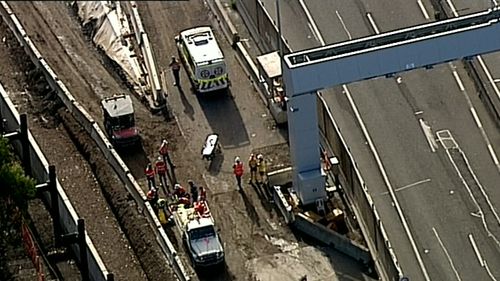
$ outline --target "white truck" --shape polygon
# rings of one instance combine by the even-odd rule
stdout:
[[[211,92],[228,88],[230,84],[224,55],[218,44],[210,26],[200,26],[181,31],[175,38],[176,44],[181,58],[186,68],[195,91],[201,93]]]
[[[177,205],[175,210],[173,210],[173,215],[176,226],[182,237],[190,256],[192,263],[195,268],[209,267],[221,264],[224,262],[224,252],[221,241],[216,229],[214,220],[210,213],[206,201],[202,201],[202,203],[198,203],[193,207],[187,207],[183,204]]]

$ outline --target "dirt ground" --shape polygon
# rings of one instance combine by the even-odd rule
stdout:
[[[44,81],[32,73],[33,65],[25,62],[27,58],[18,48],[18,43],[8,32],[8,28],[2,23],[0,29],[0,37],[6,39],[4,44],[0,48],[1,68],[0,79],[9,93],[19,111],[28,113],[30,129],[48,159],[49,163],[56,165],[56,170],[59,180],[73,204],[78,215],[86,220],[87,231],[109,270],[115,274],[116,278],[124,278],[130,276],[138,280],[144,280],[145,276],[131,247],[109,207],[102,193],[101,188],[91,167],[84,157],[78,151],[59,120],[55,118],[58,103],[54,102],[55,98],[47,89],[45,84],[36,81]]]
[[[264,147],[281,144],[286,141],[284,133],[276,128],[272,119],[246,75],[234,51],[216,28],[216,34],[227,57],[233,83],[229,94],[212,98],[204,98],[192,94],[184,71],[181,75],[182,87],[177,89],[168,84],[169,99],[177,121],[166,121],[163,116],[152,115],[145,106],[135,99],[136,119],[143,141],[143,150],[129,151],[122,156],[134,175],[146,190],[143,170],[148,160],[154,159],[161,139],[166,138],[173,146],[173,160],[177,167],[175,176],[182,185],[191,179],[208,189],[208,200],[225,246],[227,267],[224,273],[209,277],[199,276],[204,280],[270,280],[281,281],[296,280],[305,273],[309,272],[319,280],[336,280],[332,274],[333,260],[323,249],[309,246],[293,235],[270,204],[258,195],[251,185],[245,185],[243,192],[237,192],[231,169],[233,158],[240,155],[244,161],[252,151],[264,151]],[[39,3],[11,3],[13,10],[17,13],[27,32],[63,82],[67,85],[73,95],[89,112],[102,127],[102,121],[99,100],[118,92],[130,92],[107,60],[94,49],[89,39],[82,35],[78,20],[65,2]],[[177,54],[173,39],[174,35],[184,28],[208,24],[217,25],[208,7],[200,0],[139,3],[139,10],[160,66],[164,70],[171,55]],[[217,131],[221,136],[222,153],[210,167],[200,160],[200,149],[206,135]],[[114,211],[132,245],[140,231],[120,220],[136,219],[134,213]],[[82,143],[80,150],[90,163],[95,163],[91,145],[78,130],[74,137],[77,143]],[[141,244],[134,249],[143,267],[145,259],[141,260],[141,256],[151,245]],[[66,128],[72,128],[70,118],[59,112]],[[181,257],[189,264],[180,244],[174,241],[179,248]],[[128,201],[117,191],[121,207]],[[92,164],[93,170],[98,176],[100,170],[99,165]],[[149,270],[146,266],[144,270],[150,279]]]
[[[25,62],[27,58],[19,48],[17,43],[8,33],[5,25],[2,25],[1,31],[6,43],[0,48],[2,60],[1,78],[21,111],[27,111],[30,116],[30,128],[40,144],[50,162],[56,165],[59,179],[80,216],[87,219],[87,230],[108,269],[115,274],[116,280],[169,280],[173,278],[172,272],[155,241],[154,235],[150,229],[144,216],[138,213],[136,205],[128,198],[126,190],[107,164],[103,156],[98,153],[93,142],[67,112],[60,110],[55,98],[38,74],[32,71],[33,66]],[[61,12],[69,13],[64,4]],[[141,269],[141,264],[146,265],[146,273]],[[24,10],[29,4],[21,4]],[[111,209],[106,200],[110,201]],[[120,229],[120,223],[125,231]],[[77,143],[78,147],[74,145],[73,141]]]

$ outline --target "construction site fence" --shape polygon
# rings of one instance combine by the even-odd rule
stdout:
[[[342,137],[341,133],[332,116],[324,99],[318,96],[319,100],[318,104],[319,126],[322,137],[329,146],[329,155],[336,155],[340,162],[341,178],[345,179],[346,193],[357,217],[362,231],[365,237],[376,268],[382,280],[400,280],[403,276],[401,269],[376,209],[365,184],[347,145]],[[282,40],[283,54],[293,52],[284,38],[279,36],[277,23],[272,19],[261,0],[235,0],[235,4],[247,27],[262,53],[268,53],[279,49],[279,40]],[[253,75],[258,80],[258,70]],[[247,60],[247,66],[254,63]]]
[[[37,277],[37,281],[44,281],[46,280],[44,272],[43,261],[42,263],[42,258],[39,254],[37,245],[34,237],[26,222],[23,220],[21,227],[22,237],[24,247],[34,266],[36,273]]]
[[[5,1],[0,1],[0,13],[10,29],[14,34],[28,56],[38,69],[42,72],[51,88],[55,91],[64,105],[82,127],[87,131],[125,186],[128,191],[132,196],[140,209],[144,210],[146,216],[160,246],[166,257],[180,281],[190,280],[185,267],[177,256],[177,252],[161,226],[151,205],[147,202],[145,194],[131,173],[127,166],[115,150],[97,123],[83,107],[77,102],[68,89],[45,60],[25,31],[16,16],[9,7]],[[70,232],[76,231],[76,214],[72,207],[66,215],[61,217]],[[45,162],[41,163],[32,162],[34,171],[39,168],[37,177],[36,179],[41,181],[46,180],[48,171],[45,171],[48,166],[44,157]],[[100,258],[98,262],[92,262],[96,265],[99,264],[103,266],[96,266],[92,268],[95,275],[102,275],[105,269]],[[61,195],[61,202],[69,202],[67,197]],[[96,253],[94,247],[88,247]],[[96,280],[106,280],[104,279],[93,279]],[[58,189],[62,190],[58,184]],[[79,248],[74,250],[78,252]]]
[[[54,204],[58,204],[59,216],[60,219],[57,223],[61,226],[62,234],[77,233],[77,222],[79,218],[75,210],[58,180],[56,184],[57,192],[57,201],[53,202],[49,192],[42,192],[41,194],[43,199],[48,205],[50,209],[53,209]],[[105,281],[109,273],[94,246],[89,236],[86,234],[86,245],[85,249],[80,249],[77,243],[71,244],[69,247],[73,253],[78,263],[82,265],[80,251],[87,251],[88,266],[91,280],[96,281]],[[29,130],[28,132],[30,157],[32,176],[38,183],[46,183],[49,179],[49,163]],[[0,84],[1,99],[0,100],[0,116],[4,120],[3,127],[6,132],[15,131],[19,129],[20,125],[20,115],[4,89]],[[23,155],[23,148],[19,141],[13,141],[12,144],[17,155]],[[2,5],[0,12],[3,16],[5,11]]]

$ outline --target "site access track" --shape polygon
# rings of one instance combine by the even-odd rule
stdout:
[[[154,267],[156,262],[162,262],[161,268],[150,268],[149,272],[155,271],[156,278],[173,278],[173,274],[159,248],[155,243],[149,243],[155,239],[152,231],[147,225],[145,217],[137,214],[137,209],[134,204],[127,201],[127,192],[115,175],[104,159],[93,159],[90,164],[79,164],[78,159],[83,159],[76,148],[72,147],[69,137],[59,137],[53,134],[48,134],[41,138],[41,146],[51,163],[56,165],[61,184],[70,190],[66,190],[80,215],[86,219],[87,229],[106,266],[118,280],[145,280],[145,275],[132,250],[133,246],[143,257],[156,253],[156,258],[151,258],[150,262],[140,261]],[[114,89],[118,91],[127,89],[120,86],[101,64],[101,58],[89,43],[85,41],[78,24],[71,16],[71,10],[62,2],[48,4],[44,3],[13,3],[12,8],[44,57],[78,100],[91,100],[92,113],[98,120],[100,116],[99,99],[87,95]],[[75,134],[86,157],[92,156],[95,145],[83,131],[79,125],[70,123],[63,117],[52,111],[42,111],[49,108],[37,103],[29,106],[36,114],[31,128],[35,129],[38,124],[43,132],[54,126],[52,117],[57,116],[63,120],[64,125],[52,130],[61,132],[68,126]],[[94,197],[101,191],[95,180],[107,183],[109,197],[119,198],[122,207],[120,215],[121,223],[128,218],[129,224],[123,228],[128,237],[132,241],[131,237],[148,239],[148,243],[140,245],[125,244],[126,239],[120,232],[110,208],[103,197]],[[6,46],[14,48],[13,52],[1,57],[13,59],[12,63],[3,65],[25,65],[28,58],[21,49],[14,49],[19,46],[15,38],[6,41]],[[15,79],[19,78],[22,83],[18,91],[26,88],[25,84],[33,81],[23,81],[19,74],[25,73],[36,80],[34,87],[39,87],[45,92],[49,87],[38,83],[43,80],[27,69],[3,68]],[[43,99],[56,103],[56,98],[48,94]],[[102,172],[98,175],[93,175],[89,172],[94,169]],[[6,33],[6,39],[10,38],[6,27],[1,29]],[[22,101],[31,95],[21,95]],[[88,174],[80,175],[79,168]],[[5,47],[1,51],[7,51]]]
[[[51,92],[40,76],[35,74],[34,67],[5,23],[0,21],[0,38],[4,39],[0,52],[0,80],[20,113],[27,113],[28,117],[29,128],[50,164],[55,165],[58,179],[79,216],[85,219],[86,230],[95,247],[109,272],[113,273],[117,280],[131,279],[136,280],[147,280],[145,275],[131,246],[105,199],[100,184],[103,180],[98,181],[91,165],[80,152],[70,136],[66,131],[68,127],[76,132],[82,131],[75,119],[65,124],[60,123],[61,119],[71,118],[70,114],[63,111],[64,117],[56,113],[60,107],[55,94]],[[47,210],[44,209],[40,200],[35,200],[30,203],[30,213],[44,250],[54,250],[53,226]],[[57,262],[57,267],[62,277],[68,280],[76,280],[81,278],[75,264],[67,265]],[[110,184],[119,186],[120,181],[110,173]],[[72,272],[67,268],[76,268]]]

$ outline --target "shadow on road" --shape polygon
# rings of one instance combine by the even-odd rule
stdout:
[[[210,162],[206,163],[207,170],[211,176],[217,176],[220,172],[222,165],[224,161],[224,154],[222,153],[217,153],[214,158]]]
[[[220,136],[220,142],[223,148],[238,147],[249,145],[250,143],[249,137],[245,126],[238,108],[232,96],[231,89],[205,94],[197,94],[200,106],[204,113],[206,118],[214,133],[218,133]]]
[[[236,278],[229,270],[226,263],[225,262],[221,265],[220,265],[208,268],[195,270],[197,271],[196,272],[200,281],[227,281],[236,280]]]
[[[181,101],[184,107],[183,113],[185,114],[193,121],[195,120],[194,115],[194,109],[192,105],[189,102],[186,96],[186,95],[181,87],[178,87],[178,90]]]
[[[260,201],[262,207],[270,214],[271,218],[275,217],[274,216],[274,206],[271,202],[272,197],[269,194],[266,189],[268,185],[259,184],[261,185],[252,183],[251,185],[254,189]]]
[[[250,201],[248,197],[244,188],[243,188],[239,190],[239,192],[244,202],[245,208],[249,217],[256,225],[260,227],[260,219],[254,205]]]

